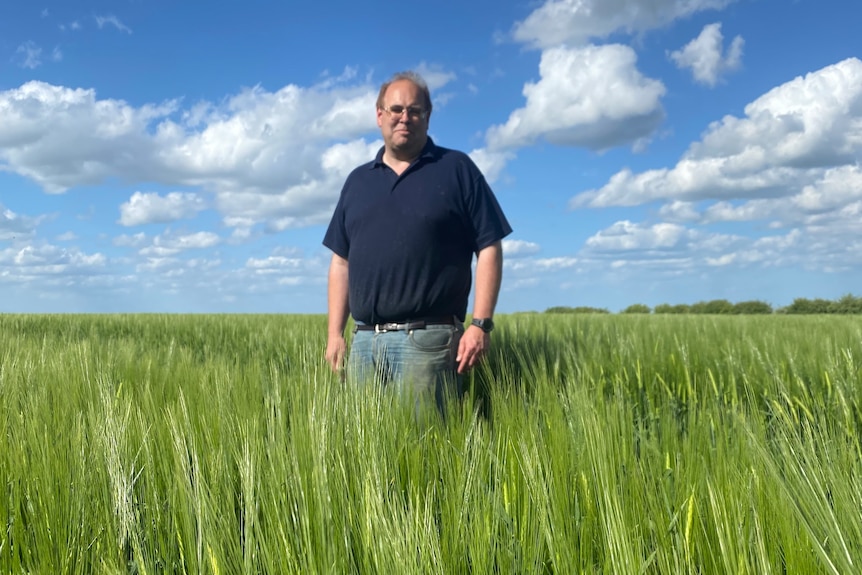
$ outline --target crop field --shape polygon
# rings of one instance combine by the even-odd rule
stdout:
[[[440,574],[845,574],[862,572],[862,319],[850,316],[703,316],[515,314],[500,316],[489,361],[467,379],[469,391],[443,421],[432,408],[419,418],[412,405],[383,388],[343,384],[323,363],[326,317],[289,315],[0,315],[0,573]]]

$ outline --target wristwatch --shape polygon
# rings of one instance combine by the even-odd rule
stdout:
[[[471,320],[471,325],[477,326],[481,329],[486,333],[490,333],[494,327],[494,321],[490,318],[486,318],[478,319],[480,318],[475,318]]]

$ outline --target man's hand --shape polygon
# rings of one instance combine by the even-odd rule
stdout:
[[[328,338],[325,354],[325,358],[334,372],[339,373],[341,372],[344,366],[344,361],[346,354],[346,343],[344,337],[341,335],[333,335]]]
[[[470,325],[466,330],[462,336],[459,345],[458,354],[456,358],[458,365],[458,373],[461,374],[465,373],[474,367],[483,360],[490,347],[490,336],[477,326]]]

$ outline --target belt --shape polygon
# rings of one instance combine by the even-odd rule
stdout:
[[[408,331],[420,329],[424,329],[428,326],[433,325],[455,325],[456,322],[454,317],[451,316],[447,317],[443,317],[419,319],[402,322],[393,322],[374,324],[355,324],[355,331],[373,331],[376,333],[383,333],[393,331]]]

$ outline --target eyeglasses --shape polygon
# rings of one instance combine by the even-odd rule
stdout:
[[[425,120],[428,114],[427,111],[420,107],[412,106],[407,107],[400,105],[394,105],[381,108],[390,114],[390,116],[400,118],[405,111],[410,119],[418,119]]]

